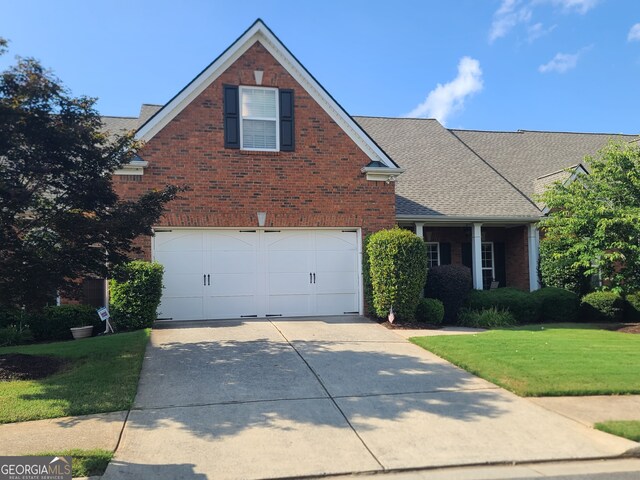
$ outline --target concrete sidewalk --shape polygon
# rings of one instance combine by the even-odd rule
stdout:
[[[636,420],[640,421],[640,395],[615,395],[611,396],[558,397],[547,397],[529,398],[528,400],[549,410],[557,413],[586,425],[591,426],[596,423],[611,420]]]
[[[112,451],[116,449],[124,424],[128,412],[118,412],[32,421],[0,425],[0,455],[12,456],[56,451],[72,449],[102,449]]]

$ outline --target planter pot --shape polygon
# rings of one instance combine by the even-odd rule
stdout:
[[[74,339],[79,339],[91,337],[93,331],[93,327],[91,324],[90,326],[86,326],[73,328],[70,328],[72,334]]]

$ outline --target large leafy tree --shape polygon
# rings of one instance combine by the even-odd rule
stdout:
[[[605,288],[623,292],[640,290],[640,145],[636,143],[610,143],[594,157],[586,157],[585,162],[590,174],[580,175],[574,182],[556,183],[541,196],[541,200],[550,208],[550,214],[540,223],[545,233],[541,246],[541,262],[543,279],[547,284],[572,283],[577,289],[586,276],[600,275]]]
[[[122,201],[114,192],[112,178],[113,171],[130,159],[138,146],[131,133],[113,137],[104,132],[100,116],[94,107],[95,99],[84,97],[73,97],[57,78],[32,58],[17,58],[16,63],[0,74],[0,304],[37,308],[46,303],[56,291],[70,296],[77,290],[78,279],[87,275],[107,276],[109,267],[126,261],[135,250],[133,240],[140,235],[151,234],[151,226],[161,217],[166,203],[176,196],[178,189],[173,186],[147,193],[135,201]],[[6,49],[6,41],[0,41],[0,54]]]

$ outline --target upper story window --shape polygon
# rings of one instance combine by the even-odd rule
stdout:
[[[290,89],[248,86],[223,85],[224,148],[254,151],[285,151],[290,152],[295,151],[294,90]]]
[[[264,150],[275,151],[279,150],[279,113],[278,90],[273,88],[253,87],[240,87],[240,103],[241,109],[240,127],[241,149],[250,150]]]

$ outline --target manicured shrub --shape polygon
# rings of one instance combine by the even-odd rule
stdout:
[[[115,270],[113,278],[109,281],[110,297],[110,314],[116,327],[120,330],[131,330],[150,327],[157,318],[157,310],[162,296],[162,281],[164,269],[161,264],[141,261],[133,261],[122,265]]]
[[[22,311],[19,309],[3,305],[0,305],[0,328],[6,327],[20,323],[22,316]]]
[[[462,308],[458,314],[458,325],[475,328],[495,328],[510,327],[516,325],[517,321],[513,315],[509,310],[492,307],[490,308],[484,308],[479,310],[466,308]]]
[[[432,267],[429,271],[425,288],[425,297],[437,299],[443,303],[445,312],[444,319],[445,323],[455,323],[458,311],[464,304],[468,295],[472,288],[472,283],[471,272],[469,268],[461,265],[443,265]]]
[[[367,247],[372,234],[367,234],[364,239],[363,256],[363,283],[364,297],[366,306],[368,313],[375,314],[373,303],[373,288],[371,282],[370,265],[368,251]]]
[[[507,310],[512,313],[517,322],[523,324],[537,322],[539,317],[539,303],[538,299],[529,293],[513,288],[499,288],[494,290],[475,290],[469,294],[466,304],[467,307],[474,310],[480,310],[494,308],[501,310]]]
[[[587,322],[619,322],[623,321],[624,311],[624,300],[618,293],[611,291],[597,291],[585,295],[582,299],[580,307],[580,314],[582,319]]]
[[[424,241],[410,231],[397,228],[387,230],[381,230],[371,235],[367,244],[367,250],[373,301],[373,313],[380,317],[385,317],[392,307],[398,319],[412,319],[424,285],[426,276],[426,251]]]
[[[626,300],[625,307],[625,315],[624,317],[626,322],[631,322],[636,323],[640,322],[640,292],[636,293],[628,294],[625,299]]]
[[[72,338],[70,328],[93,325],[95,334],[100,330],[101,322],[94,308],[86,305],[62,305],[45,307],[42,312],[32,314],[28,320],[30,329],[35,340],[40,341],[65,340]]]
[[[424,298],[419,301],[415,316],[418,321],[437,325],[441,324],[444,318],[444,305],[440,300],[429,298]]]
[[[543,322],[573,322],[577,321],[580,302],[578,295],[571,291],[560,288],[550,287],[546,287],[533,292],[531,295],[539,301],[539,320]]]

